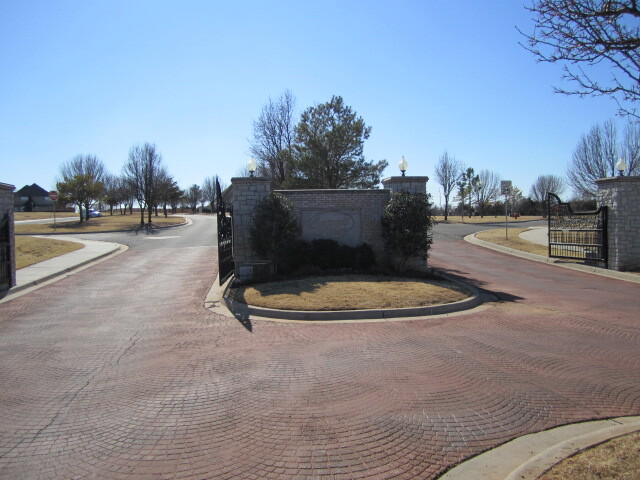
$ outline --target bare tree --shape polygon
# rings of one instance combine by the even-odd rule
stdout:
[[[83,220],[83,207],[85,211],[84,217],[88,220],[89,216],[88,212],[92,205],[97,201],[102,198],[104,191],[104,182],[106,173],[106,169],[103,162],[94,155],[78,155],[70,160],[62,164],[60,168],[60,177],[57,183],[57,188],[60,192],[62,196],[78,206],[81,223]]]
[[[216,177],[212,176],[210,177],[206,177],[203,184],[201,189],[203,201],[208,202],[210,206],[211,213],[215,213],[216,189],[215,183]]]
[[[601,125],[596,125],[587,134],[582,136],[572,155],[572,159],[568,167],[567,175],[569,182],[578,196],[592,198],[596,196],[597,190],[595,180],[599,178],[613,177],[618,173],[614,166],[623,154],[627,165],[627,171],[630,176],[640,174],[640,154],[638,148],[640,144],[640,129],[637,124],[630,123],[626,126],[623,142],[619,142],[617,129],[614,121],[608,121]]]
[[[527,44],[525,48],[534,54],[539,62],[564,63],[564,77],[574,88],[555,88],[555,92],[571,95],[609,96],[617,102],[621,114],[635,115],[636,109],[628,105],[640,101],[640,5],[637,0],[535,0],[528,9],[532,14],[534,25],[533,34],[524,34]]]
[[[253,139],[250,143],[250,152],[256,160],[259,166],[259,174],[272,178],[281,186],[284,182],[288,173],[288,167],[295,138],[295,124],[294,119],[295,99],[290,91],[286,90],[275,102],[270,97],[268,103],[264,106],[258,119],[253,124]]]
[[[566,187],[566,183],[563,178],[553,175],[540,175],[533,184],[530,191],[530,195],[531,199],[538,203],[541,208],[541,214],[546,217],[546,207],[548,199],[548,193],[554,193],[557,195],[561,195],[564,191]]]
[[[111,174],[106,174],[104,182],[104,200],[107,205],[109,205],[110,215],[113,215],[113,207],[118,205],[122,202],[123,198],[123,191],[121,187],[121,178],[115,175]]]
[[[436,180],[442,187],[445,200],[444,219],[447,220],[449,211],[449,199],[451,194],[454,189],[462,171],[463,166],[461,161],[450,155],[445,151],[440,157],[435,169],[435,176]]]
[[[486,170],[481,170],[479,174],[472,179],[472,193],[474,194],[476,203],[481,217],[484,217],[487,205],[491,202],[497,199],[499,192],[500,176],[492,171]]]
[[[155,144],[146,143],[142,146],[138,145],[131,148],[128,160],[123,169],[123,174],[135,192],[135,196],[141,209],[141,226],[144,226],[144,218],[145,208],[148,212],[148,224],[152,223],[151,219],[153,206],[156,205],[160,182],[165,171],[162,165],[162,157],[156,150]]]
[[[196,184],[194,184],[186,190],[186,199],[188,204],[191,209],[194,215],[197,211],[198,202],[199,204],[202,199],[202,193],[201,188]]]

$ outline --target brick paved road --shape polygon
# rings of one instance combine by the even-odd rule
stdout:
[[[143,479],[267,478],[280,479],[433,479],[456,462],[519,435],[585,419],[640,414],[640,290],[638,285],[600,278],[504,256],[453,240],[435,245],[432,262],[469,279],[503,298],[476,313],[453,317],[389,323],[319,325],[288,324],[254,321],[250,332],[238,322],[210,314],[201,305],[213,279],[215,249],[209,246],[161,248],[157,239],[153,249],[133,248],[116,258],[0,306],[0,479],[58,478]]]

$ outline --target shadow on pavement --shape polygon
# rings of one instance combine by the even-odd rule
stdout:
[[[442,273],[456,281],[468,284],[474,287],[483,293],[495,297],[498,301],[507,302],[516,302],[520,300],[524,300],[524,297],[513,295],[508,293],[495,291],[485,288],[486,282],[474,278],[468,277],[469,273],[456,269],[438,268],[437,271]]]

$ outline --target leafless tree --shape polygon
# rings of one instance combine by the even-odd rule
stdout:
[[[566,187],[566,183],[563,178],[553,175],[540,175],[533,184],[530,191],[530,198],[540,205],[542,215],[546,217],[546,207],[548,199],[548,193],[554,193],[559,196],[563,193]]]
[[[275,180],[279,186],[283,184],[287,176],[288,164],[291,157],[292,147],[295,140],[295,123],[294,119],[295,99],[290,91],[286,90],[275,102],[270,97],[268,102],[263,108],[259,117],[253,124],[253,139],[250,143],[250,152],[258,163],[259,169],[259,175],[267,176]]]
[[[635,0],[535,0],[530,7],[524,7],[531,12],[534,25],[533,33],[523,34],[526,38],[525,48],[534,54],[539,62],[564,63],[564,78],[573,88],[555,88],[556,92],[569,95],[592,96],[606,95],[616,100],[621,114],[637,116],[632,104],[640,100],[640,4]]]
[[[83,218],[82,210],[84,206],[86,220],[89,219],[88,211],[94,203],[102,198],[104,191],[104,183],[106,172],[105,164],[94,155],[78,155],[70,160],[62,164],[60,168],[60,177],[57,183],[57,187],[61,192],[62,196],[69,199],[79,207],[80,222]]]
[[[215,212],[216,188],[215,184],[216,176],[206,177],[201,189],[203,201],[208,202],[210,206],[211,212],[213,213]]]
[[[145,208],[148,212],[148,224],[152,223],[151,219],[153,206],[157,203],[157,197],[159,193],[159,187],[162,177],[166,172],[162,165],[162,158],[161,154],[157,152],[155,144],[145,143],[143,146],[137,145],[131,148],[127,162],[123,168],[123,174],[134,190],[136,199],[141,209],[141,226],[144,226],[144,218]]]
[[[608,121],[601,125],[596,125],[587,134],[582,136],[574,151],[568,168],[567,175],[569,182],[579,196],[590,198],[595,197],[597,191],[595,180],[599,178],[611,177],[617,174],[615,165],[621,156],[625,155],[628,174],[633,175],[640,174],[640,161],[638,147],[640,143],[640,128],[636,125],[629,123],[626,128],[623,143],[619,143],[617,127],[613,121]]]
[[[500,176],[492,171],[486,170],[481,170],[479,174],[472,179],[472,192],[475,197],[475,201],[481,217],[484,217],[487,205],[496,200],[500,192],[499,188],[500,180]]]
[[[451,156],[445,151],[440,157],[435,169],[435,176],[436,180],[442,187],[445,200],[444,219],[447,220],[449,212],[449,198],[455,187],[463,168],[461,161],[457,159],[452,154]]]
[[[201,188],[196,184],[194,184],[186,190],[186,196],[187,202],[192,211],[193,215],[197,212],[197,208],[198,204],[202,201],[202,193]]]

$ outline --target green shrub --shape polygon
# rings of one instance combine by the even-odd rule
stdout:
[[[278,256],[285,246],[294,240],[299,233],[300,227],[293,214],[294,206],[293,202],[279,193],[272,192],[256,205],[250,228],[250,246],[258,255],[271,261],[275,264]]]
[[[390,201],[383,210],[382,225],[382,233],[386,247],[390,252],[398,257],[398,270],[403,271],[409,258],[414,257],[427,258],[429,249],[432,242],[432,237],[429,232],[433,224],[433,219],[431,213],[431,205],[428,195],[419,193],[413,194],[403,191],[392,194]]]
[[[303,267],[309,270],[314,266],[314,271],[318,269],[327,271],[344,270],[351,270],[364,271],[376,264],[375,255],[370,245],[365,243],[355,247],[340,244],[334,240],[328,239],[317,239],[310,242],[301,239],[297,239],[282,245],[282,249],[278,252],[277,259],[278,270],[283,273],[299,273]]]

